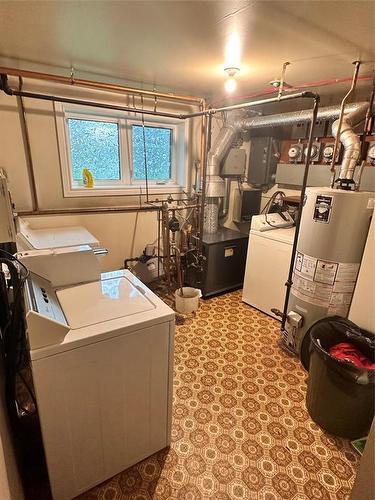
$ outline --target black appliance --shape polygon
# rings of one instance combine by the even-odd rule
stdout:
[[[193,266],[188,267],[185,278],[186,285],[201,289],[203,298],[206,298],[216,294],[236,289],[241,288],[243,284],[245,270],[248,240],[248,235],[240,232],[224,228],[220,228],[216,233],[210,234],[204,234],[202,251],[204,256],[203,272]]]

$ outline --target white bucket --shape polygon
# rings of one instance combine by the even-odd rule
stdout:
[[[199,306],[199,299],[201,296],[201,291],[198,289],[190,287],[183,287],[183,296],[181,296],[181,290],[177,289],[175,293],[175,299],[176,311],[182,314],[187,314],[193,312],[197,310]]]

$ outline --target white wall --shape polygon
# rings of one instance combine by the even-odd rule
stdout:
[[[64,198],[62,186],[59,153],[53,104],[52,102],[32,99],[24,99],[39,205],[39,209],[53,209],[139,205],[140,196],[102,196],[74,198]],[[157,229],[155,212],[135,214],[135,213],[88,215],[67,215],[50,217],[30,218],[32,225],[44,226],[83,225],[97,237],[105,247],[109,249],[110,255],[103,260],[104,270],[110,270],[122,266],[124,258],[138,256],[146,244],[156,241]],[[0,93],[0,165],[7,173],[11,195],[17,211],[31,210],[32,206],[25,152],[16,98]],[[29,80],[25,80],[24,89],[28,90],[127,106],[134,104],[131,97],[117,93],[78,88]],[[189,180],[193,161],[199,159],[200,145],[200,118],[187,122],[189,140],[185,152]],[[157,109],[178,113],[188,112],[197,109],[184,104],[165,103],[159,100]],[[152,109],[155,101],[144,99],[144,106]],[[11,78],[10,83],[15,89],[18,85],[18,81]],[[140,98],[136,96],[135,103],[137,107],[141,106]]]
[[[363,256],[356,286],[349,314],[349,319],[365,330],[372,332],[375,336],[375,211],[374,211],[369,231]]]

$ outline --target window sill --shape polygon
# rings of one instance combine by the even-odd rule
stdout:
[[[93,188],[86,188],[82,187],[72,188],[68,190],[64,190],[64,198],[79,197],[100,197],[105,196],[109,197],[116,196],[137,196],[141,195],[145,197],[146,191],[145,185],[139,186],[134,185],[132,186],[117,187],[100,186],[96,186]],[[170,184],[156,185],[149,185],[148,193],[152,195],[171,194],[179,194],[183,192],[184,187],[176,184]]]

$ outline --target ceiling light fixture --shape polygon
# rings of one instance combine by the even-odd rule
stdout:
[[[228,68],[224,68],[224,70],[228,76],[226,80],[224,85],[225,89],[228,93],[231,93],[235,91],[237,87],[237,82],[235,76],[240,72],[240,68],[236,67],[226,67]]]

